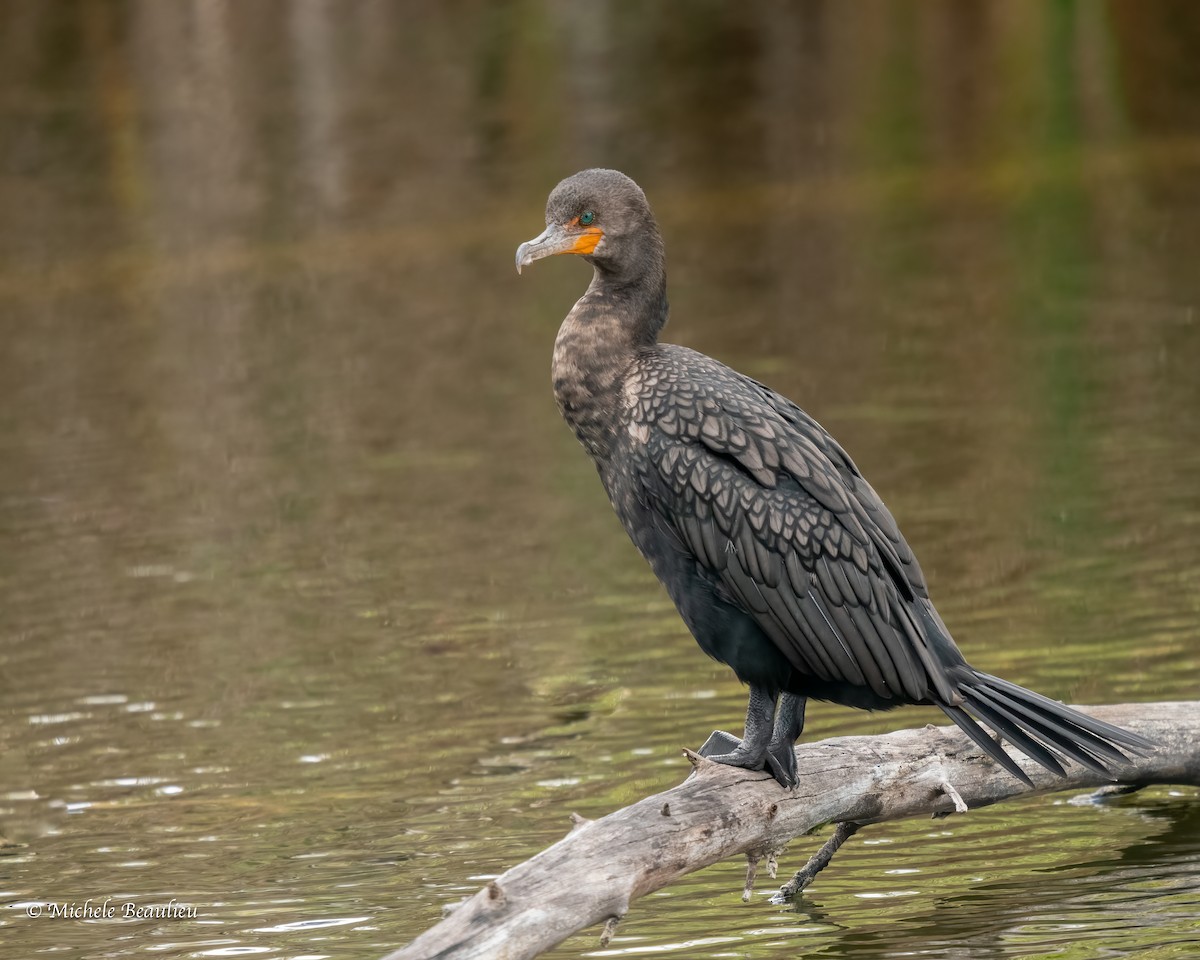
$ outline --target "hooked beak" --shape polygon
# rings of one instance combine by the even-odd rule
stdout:
[[[521,273],[523,267],[539,259],[560,254],[574,254],[587,255],[593,253],[603,237],[603,231],[598,227],[580,229],[572,223],[567,225],[559,224],[552,224],[536,237],[522,244],[517,248],[515,261],[517,272]]]

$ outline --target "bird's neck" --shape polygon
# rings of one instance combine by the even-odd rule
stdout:
[[[647,285],[645,275],[630,283],[597,270],[590,287],[562,322],[555,344],[552,371],[555,396],[560,412],[599,467],[609,459],[621,415],[621,393],[626,377],[640,352],[653,349],[667,314],[665,276],[660,268],[655,283]]]
[[[652,347],[668,318],[669,309],[667,295],[664,248],[661,236],[653,219],[649,217],[636,233],[624,241],[624,255],[617,259],[585,257],[594,266],[594,275],[581,303],[587,302],[607,306],[610,312],[620,317],[630,340],[640,346]]]

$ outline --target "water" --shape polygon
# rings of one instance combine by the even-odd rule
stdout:
[[[561,836],[572,811],[595,817],[684,777],[679,749],[739,720],[744,691],[697,649],[612,516],[592,469],[555,413],[547,378],[554,329],[588,279],[583,265],[559,259],[513,274],[512,249],[540,229],[543,198],[560,176],[591,163],[623,167],[647,188],[668,240],[674,339],[718,356],[800,401],[838,436],[891,506],[921,558],[943,615],[978,666],[1076,703],[1196,698],[1200,669],[1200,175],[1196,13],[1177,4],[885,3],[648,11],[634,4],[16,3],[0,11],[0,753],[0,951],[4,956],[373,957],[414,937],[451,902]],[[590,930],[554,955],[721,957],[1187,957],[1200,933],[1200,839],[1195,790],[1159,788],[1100,807],[1053,796],[941,821],[879,825],[854,838],[795,910],[740,900],[742,864],[724,863],[637,903],[606,952]],[[195,918],[33,919],[28,904],[185,904]],[[805,736],[874,732],[937,718],[916,708],[885,717],[817,705]],[[798,839],[780,866],[793,870],[820,840]]]

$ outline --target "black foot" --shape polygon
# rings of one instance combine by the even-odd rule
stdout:
[[[697,751],[700,756],[711,759],[719,755],[729,754],[739,748],[742,744],[742,740],[724,731],[717,730],[712,732],[703,745]]]
[[[768,770],[782,787],[789,789],[796,784],[796,766],[794,752],[789,745],[771,744],[765,753],[760,754],[747,748],[744,741],[724,731],[714,731],[697,752],[702,756],[712,761],[751,770]]]
[[[794,787],[797,782],[797,768],[794,745],[803,730],[806,704],[806,698],[792,693],[784,693],[779,699],[777,712],[767,751],[767,762],[776,780],[786,789]]]
[[[700,749],[699,754],[712,761],[751,770],[769,769],[774,777],[785,787],[795,778],[788,776],[786,761],[771,754],[772,742],[784,742],[794,726],[795,709],[789,707],[786,722],[777,734],[775,730],[777,695],[767,689],[751,685],[745,724],[745,739],[740,739],[723,731],[715,731]]]
[[[702,756],[715,762],[752,770],[763,770],[765,763],[764,751],[751,749],[746,742],[724,731],[714,731],[697,752]]]
[[[786,789],[790,789],[796,786],[797,780],[797,770],[796,759],[793,744],[786,742],[782,743],[772,742],[768,748],[766,760],[767,765],[775,779]]]

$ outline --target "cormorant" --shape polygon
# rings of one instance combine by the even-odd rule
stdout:
[[[553,386],[559,410],[593,460],[614,509],[629,535],[664,586],[703,651],[731,667],[750,692],[743,740],[717,730],[700,750],[711,760],[750,769],[768,769],[784,788],[795,784],[794,742],[802,731],[807,697],[872,710],[911,704],[937,705],[1004,769],[1027,784],[1030,778],[977,721],[981,721],[1041,765],[1062,776],[1061,756],[1108,775],[1108,766],[1152,746],[1147,740],[969,666],[930,600],[922,570],[888,509],[839,444],[805,411],[767,387],[694,350],[657,342],[668,315],[663,241],[644,193],[632,179],[614,170],[588,169],[560,181],[548,197],[544,232],[516,249],[516,270],[546,256],[580,254],[595,270],[589,287],[563,320],[553,350]]]

